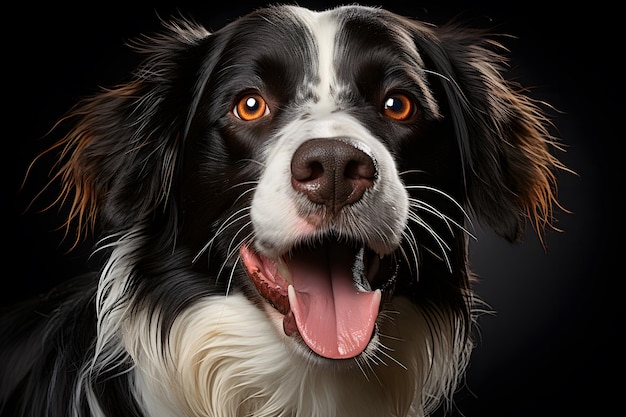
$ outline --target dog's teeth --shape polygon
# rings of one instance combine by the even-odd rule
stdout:
[[[364,261],[364,248],[361,248],[356,254],[352,268],[353,277],[355,281],[355,283],[357,279],[361,279],[364,275],[365,264]]]
[[[353,281],[357,289],[361,291],[367,292],[372,290],[370,283],[365,275],[364,248],[362,248],[357,252],[353,266],[352,271],[353,277]]]
[[[276,262],[276,266],[279,272],[284,279],[291,284],[293,284],[293,281],[291,275],[287,266],[282,256],[280,258],[279,256]]]

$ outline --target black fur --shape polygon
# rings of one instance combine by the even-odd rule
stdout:
[[[88,234],[103,237],[98,250],[104,271],[116,241],[130,242],[124,253],[129,280],[119,304],[128,303],[131,313],[146,310],[160,323],[160,344],[167,350],[169,333],[175,318],[207,296],[243,292],[258,306],[264,303],[239,262],[232,245],[255,232],[244,215],[222,230],[226,220],[250,208],[254,186],[264,170],[264,152],[272,135],[288,124],[303,102],[319,100],[311,89],[301,96],[303,82],[316,78],[311,63],[318,59],[305,25],[282,8],[259,10],[210,35],[194,23],[174,20],[162,33],[138,40],[134,46],[146,58],[129,82],[81,101],[60,124],[68,133],[50,152],[60,153],[55,180],[64,184],[61,199],[71,202],[67,228],[77,231],[76,245]],[[449,224],[468,225],[467,217],[455,202],[509,241],[520,241],[529,222],[539,233],[552,222],[552,207],[556,202],[554,169],[563,168],[553,155],[554,141],[548,133],[548,122],[538,105],[502,77],[507,65],[497,44],[482,32],[451,25],[438,28],[375,9],[356,9],[340,15],[342,46],[336,58],[339,78],[352,89],[338,99],[343,109],[379,138],[394,158],[404,184],[429,186],[409,190],[410,197],[427,202],[449,218],[424,210],[421,218],[450,245],[447,263],[432,232],[410,223],[410,234],[419,245],[419,267],[398,255],[414,253],[410,242],[403,242],[397,256],[398,275],[394,296],[403,295],[422,308],[431,322],[436,322],[441,311],[451,312],[463,340],[470,340],[475,315],[465,229]],[[91,415],[84,393],[76,384],[89,383],[105,416],[145,416],[133,393],[132,360],[121,349],[118,360],[82,379],[79,374],[93,358],[97,337],[96,293],[99,275],[88,275],[72,281],[43,298],[16,308],[0,320],[0,408],[5,416],[26,417]],[[378,106],[388,90],[406,91],[415,97],[420,111],[414,123],[397,123],[380,117]],[[244,92],[262,90],[273,111],[269,119],[242,125],[229,114],[235,99]],[[414,62],[390,27],[403,27],[424,62]],[[426,84],[433,97],[426,96],[417,79]],[[208,250],[202,249],[213,236],[219,236]],[[121,345],[118,337],[107,343]],[[369,45],[384,45],[372,52]]]

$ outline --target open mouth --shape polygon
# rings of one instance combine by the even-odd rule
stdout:
[[[306,344],[315,352],[321,356],[334,359],[345,359],[354,357],[364,351],[372,337],[382,300],[390,296],[393,291],[398,267],[392,255],[381,257],[362,244],[339,241],[330,238],[313,245],[299,245],[276,259],[271,259],[256,252],[244,244],[240,249],[241,257],[251,279],[266,301],[283,315],[283,329],[288,336],[299,333]]]

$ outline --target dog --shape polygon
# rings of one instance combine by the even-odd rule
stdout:
[[[45,154],[59,155],[52,182],[61,184],[57,202],[69,206],[64,224],[77,246],[89,236],[98,237],[93,253],[103,260],[95,272],[72,279],[45,296],[12,309],[2,317],[0,400],[3,412],[22,417],[95,416],[189,417],[194,416],[428,416],[441,407],[450,408],[474,348],[477,317],[485,306],[473,289],[468,247],[475,221],[513,243],[522,240],[528,225],[541,237],[555,225],[557,172],[564,167],[554,153],[562,148],[552,135],[546,109],[517,84],[506,79],[507,52],[488,31],[453,23],[437,26],[374,7],[351,5],[316,11],[283,4],[257,9],[211,33],[191,19],[171,18],[159,33],[138,38],[131,45],[144,59],[127,82],[82,99],[55,127],[65,132]]]

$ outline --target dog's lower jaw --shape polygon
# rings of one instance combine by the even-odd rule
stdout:
[[[174,417],[207,415],[235,417],[240,416],[271,417],[290,416],[325,417],[333,415],[345,417],[422,416],[440,400],[439,389],[450,384],[457,363],[449,363],[448,353],[440,350],[455,344],[450,340],[436,346],[425,346],[431,343],[427,323],[418,308],[402,297],[393,298],[390,306],[391,312],[381,317],[380,340],[370,346],[362,356],[350,360],[334,361],[313,355],[281,331],[282,316],[275,310],[261,310],[241,294],[234,293],[226,297],[210,297],[181,314],[170,330],[167,350],[160,345],[132,341],[158,339],[160,330],[147,315],[134,320],[125,328],[127,348],[136,364],[134,371],[136,396],[151,416]],[[447,327],[442,334],[451,333]],[[336,366],[340,362],[347,366]]]

